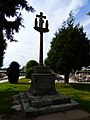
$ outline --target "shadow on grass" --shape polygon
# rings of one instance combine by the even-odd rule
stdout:
[[[11,110],[12,102],[12,96],[18,94],[20,94],[18,93],[26,90],[30,88],[30,83],[28,83],[24,81],[25,82],[21,82],[17,84],[11,84],[7,82],[8,83],[4,83],[0,84],[0,114],[4,114],[7,115],[8,114],[12,114],[13,112],[12,108]]]
[[[80,107],[86,111],[90,113],[90,100],[85,100],[79,99],[78,102],[80,103]]]
[[[73,88],[78,90],[85,91],[90,91],[90,84],[86,83],[80,83],[77,85],[72,85]]]
[[[8,90],[2,91],[0,91],[0,114],[6,114],[4,115],[11,114],[14,112],[15,111],[11,109],[12,103],[12,96],[19,93],[19,91],[11,91],[9,88]]]

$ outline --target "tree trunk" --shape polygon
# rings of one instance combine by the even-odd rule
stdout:
[[[3,31],[0,26],[0,66],[1,68],[3,64],[3,60],[5,52],[4,50],[6,49],[6,42],[3,35]]]
[[[66,70],[65,73],[65,83],[68,84],[69,82],[69,72],[70,74],[69,70]]]

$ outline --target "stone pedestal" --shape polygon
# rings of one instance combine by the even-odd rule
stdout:
[[[24,91],[26,92],[19,93],[19,96],[21,101],[22,107],[24,112],[27,117],[36,116],[46,114],[58,112],[68,111],[66,110],[74,109],[79,107],[79,105],[76,101],[72,100],[69,98],[61,94],[47,95],[37,96],[33,96],[32,93],[31,95],[29,91]]]
[[[31,82],[31,86],[30,90],[20,93],[19,95],[24,113],[28,116],[35,115],[39,115],[51,113],[67,110],[78,106],[78,103],[74,102],[76,101],[69,100],[71,99],[63,95],[57,93],[55,89],[55,75],[49,72],[49,68],[45,66],[43,66],[43,33],[44,33],[49,31],[48,26],[48,21],[46,21],[46,24],[44,28],[43,29],[43,25],[44,21],[43,18],[46,19],[46,17],[45,15],[44,17],[42,12],[40,12],[40,15],[36,15],[36,17],[40,17],[39,18],[39,27],[38,25],[37,18],[35,20],[35,25],[34,29],[40,32],[40,54],[39,65],[41,66],[34,67],[34,71],[32,75]]]
[[[43,72],[43,74],[48,73],[50,73],[49,68],[48,66],[35,66],[33,69],[33,73],[38,73],[42,74]]]
[[[28,90],[19,94],[20,99],[25,115],[29,117],[30,116],[40,115],[44,114],[53,113],[61,111],[65,111],[71,109],[76,108],[80,105],[78,103],[72,100],[68,97],[65,96],[61,94],[58,94],[55,89],[55,75],[50,73],[48,67],[38,66],[40,67],[34,67],[34,73],[32,75],[31,86],[30,90]]]
[[[30,92],[32,95],[40,96],[41,95],[49,95],[56,94],[57,93],[55,89],[55,74],[51,74],[49,71],[49,68],[48,67],[40,66],[38,67],[34,67],[34,73],[32,75],[31,85]]]

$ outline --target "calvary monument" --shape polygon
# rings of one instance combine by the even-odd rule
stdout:
[[[35,115],[39,115],[44,114],[57,112],[67,110],[78,106],[78,103],[72,100],[66,96],[62,95],[63,94],[58,94],[55,88],[55,74],[53,74],[49,71],[49,67],[43,65],[43,33],[49,32],[48,25],[48,20],[44,20],[46,19],[46,17],[45,15],[44,17],[42,12],[40,12],[40,15],[36,15],[35,22],[35,24],[34,29],[40,33],[40,49],[39,62],[39,66],[35,66],[33,69],[33,73],[31,79],[31,85],[30,89],[23,92],[19,94],[20,96],[20,98],[24,112],[27,116]]]
[[[40,12],[40,15],[37,15],[35,16],[39,18],[38,22],[36,17],[35,19],[35,25],[34,29],[38,31],[40,34],[40,49],[39,62],[39,66],[34,67],[33,70],[34,68],[33,72],[34,71],[32,76],[31,85],[30,92],[34,95],[43,95],[50,94],[54,94],[56,93],[55,86],[55,75],[50,73],[49,70],[49,68],[48,67],[43,65],[43,33],[49,32],[48,25],[48,20],[46,20],[45,27],[42,27],[45,25],[43,25],[44,23],[44,19],[46,19],[46,16],[43,16],[43,14],[44,13]]]

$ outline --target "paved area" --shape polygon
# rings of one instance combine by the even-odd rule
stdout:
[[[90,120],[90,114],[82,110],[78,109],[73,109],[75,110],[71,110],[64,112],[62,112],[51,114],[46,115],[37,117],[35,120]]]
[[[1,80],[0,83],[8,82],[8,79],[4,80]]]
[[[1,80],[0,83],[8,82],[8,79],[4,80]],[[24,78],[26,77],[24,76],[20,76],[19,79]]]
[[[1,120],[90,120],[90,113],[85,112],[84,110],[79,109],[76,109],[67,111],[63,112],[60,112],[52,114],[44,115],[40,116],[28,117],[30,118],[25,117],[25,115],[21,112],[17,112],[13,114],[15,115],[8,116],[2,119],[0,119]]]

